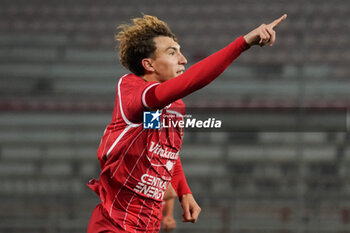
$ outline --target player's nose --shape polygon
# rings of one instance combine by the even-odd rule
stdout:
[[[182,65],[183,65],[187,64],[187,60],[184,55],[180,53],[179,63]]]

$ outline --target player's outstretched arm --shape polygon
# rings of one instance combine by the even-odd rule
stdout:
[[[152,109],[161,109],[178,99],[182,98],[207,85],[220,75],[241,53],[253,45],[259,44],[263,46],[268,43],[271,45],[275,42],[276,34],[274,28],[287,18],[286,14],[267,25],[263,24],[247,34],[238,38],[233,42],[224,48],[197,63],[191,67],[181,75],[160,84],[153,86],[145,91],[143,95],[145,97],[143,102],[145,107]]]
[[[287,18],[287,14],[284,14],[279,18],[268,24],[263,24],[258,27],[244,36],[244,39],[250,46],[259,44],[261,46],[268,44],[271,46],[273,45],[276,39],[276,33],[273,29],[277,26]]]

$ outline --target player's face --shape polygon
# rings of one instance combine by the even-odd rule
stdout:
[[[188,63],[186,59],[180,51],[180,45],[171,38],[163,36],[158,37],[154,38],[155,46],[156,44],[156,49],[154,59],[152,59],[152,66],[159,82],[163,82],[170,79],[175,77],[183,73],[185,69],[185,64]]]

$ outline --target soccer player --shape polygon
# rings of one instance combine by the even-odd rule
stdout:
[[[183,222],[196,222],[201,209],[195,200],[187,183],[182,168],[179,152],[182,144],[183,130],[179,125],[154,129],[147,129],[143,127],[143,112],[149,110],[154,110],[153,119],[172,117],[174,121],[182,120],[185,113],[182,98],[208,84],[216,78],[244,51],[253,45],[263,46],[267,44],[273,45],[276,37],[274,28],[285,19],[286,14],[267,25],[263,24],[247,34],[239,37],[227,46],[192,66],[185,72],[186,59],[182,54],[176,37],[165,23],[153,16],[146,15],[142,17],[133,19],[133,24],[120,26],[120,31],[115,38],[119,41],[119,54],[121,63],[132,72],[125,75],[119,79],[116,91],[115,105],[111,122],[106,128],[98,149],[98,157],[102,171],[98,180],[90,180],[88,185],[99,195],[101,202],[93,211],[88,228],[88,233],[105,232],[159,232],[161,218],[162,202],[167,188],[171,184],[177,194],[183,210]]]

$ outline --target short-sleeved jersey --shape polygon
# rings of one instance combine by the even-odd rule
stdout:
[[[132,74],[128,74],[119,79],[112,120],[105,131],[98,149],[98,158],[102,169],[99,180],[91,180],[88,185],[100,196],[102,204],[114,221],[128,232],[158,232],[160,228],[161,212],[163,198],[174,171],[175,165],[179,160],[179,152],[182,144],[183,134],[183,128],[176,126],[158,129],[144,129],[142,124],[145,108],[142,102],[143,94],[149,88],[159,83],[146,82],[141,78]],[[161,109],[161,122],[164,117],[171,117],[178,120],[183,119],[185,106],[182,100],[180,99]]]

